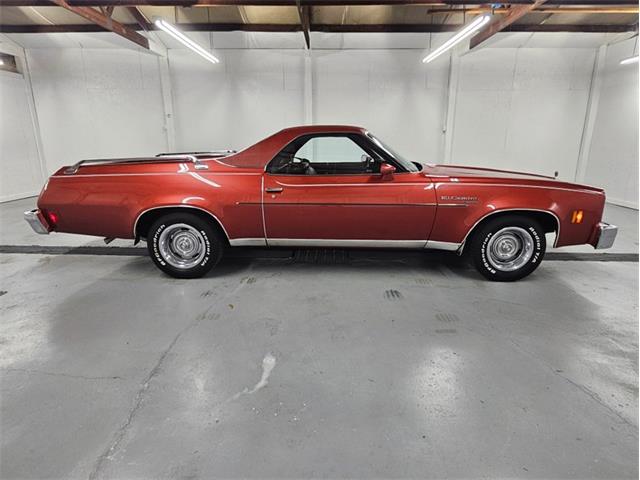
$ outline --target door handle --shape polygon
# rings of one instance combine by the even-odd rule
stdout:
[[[268,187],[264,190],[268,193],[281,193],[283,190],[283,188],[281,187]]]

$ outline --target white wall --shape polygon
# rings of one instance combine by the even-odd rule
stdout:
[[[242,148],[284,127],[305,123],[305,52],[298,50],[222,50],[218,52],[222,62],[213,66],[186,50],[169,50],[175,115],[177,149]],[[366,126],[396,146],[402,153],[433,161],[441,156],[441,128],[446,85],[446,63],[427,72],[421,65],[416,51],[397,51],[313,50],[311,56],[313,101],[310,115],[312,123],[335,124],[353,124]]]
[[[584,122],[595,53],[594,49],[504,48],[488,48],[463,56],[460,63],[460,76],[455,113],[452,163],[477,165],[498,168],[522,170],[549,175],[559,172],[559,179],[574,180]]]
[[[31,73],[33,90],[40,123],[40,130],[47,168],[50,173],[62,166],[87,158],[145,155],[167,149],[164,127],[163,105],[160,87],[158,60],[156,56],[126,49],[47,48],[26,50]]]
[[[420,51],[412,50],[320,50],[313,52],[313,122],[319,124],[353,124],[366,127],[404,156],[420,161],[441,162],[443,157],[443,141],[442,130],[445,113],[448,69],[448,61],[441,62],[426,70],[420,59]]]
[[[485,48],[463,55],[457,64],[444,57],[426,66],[420,62],[430,35],[418,34],[376,35],[313,33],[315,47],[308,58],[299,34],[194,34],[199,41],[225,47],[214,50],[222,61],[215,66],[169,42],[168,58],[173,134],[165,128],[165,107],[161,85],[162,57],[105,41],[105,34],[68,34],[70,44],[45,49],[54,39],[25,35],[17,39],[34,47],[27,49],[47,171],[83,158],[156,154],[174,144],[177,151],[228,148],[240,149],[284,127],[308,122],[357,124],[367,127],[407,157],[434,163],[453,162],[552,174],[557,170],[561,179],[575,180],[597,47],[612,38],[597,34],[500,34]],[[618,57],[629,47],[619,44],[610,46],[594,131],[585,170],[587,182],[606,187],[610,198],[637,206],[637,176],[621,172],[637,171],[638,91],[637,68],[617,66]],[[448,34],[433,35],[434,46]],[[444,133],[448,118],[451,129]]]
[[[26,84],[24,77],[20,74],[0,70],[0,201],[6,201],[33,195],[39,192],[44,182],[37,150],[35,133],[29,109]]]
[[[176,150],[241,149],[285,127],[304,123],[303,95],[303,57],[300,51],[278,50],[225,50],[218,53],[222,62],[215,65],[205,61],[188,50],[170,50],[169,56],[175,115]]]
[[[638,133],[639,98],[638,89],[638,65],[619,65],[620,60],[633,54],[635,39],[608,46],[606,56],[593,134],[589,151],[585,182],[605,188],[609,200],[638,209],[638,171],[639,159],[638,144],[639,140]]]

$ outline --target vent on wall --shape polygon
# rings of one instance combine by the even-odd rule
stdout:
[[[8,71],[12,72],[19,73],[16,62],[16,58],[12,55],[6,54],[0,52],[0,71]]]

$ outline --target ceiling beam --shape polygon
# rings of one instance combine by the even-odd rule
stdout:
[[[154,29],[153,25],[141,11],[138,7],[134,6],[126,7],[128,11],[133,17],[136,21],[138,25],[143,31],[148,32]]]
[[[99,9],[105,17],[111,18],[112,17],[115,6],[111,5],[110,6],[104,7],[99,7]]]
[[[373,24],[369,25],[361,24],[346,25],[312,24],[309,31],[339,33],[428,33],[451,32],[460,30],[461,25],[401,24]],[[628,25],[572,24],[515,24],[508,27],[502,31],[515,32],[564,32],[613,33],[636,32],[637,24]],[[254,32],[302,32],[301,24],[236,24],[226,23],[220,24],[180,23],[176,25],[184,31],[221,32],[239,31]],[[56,25],[32,25],[0,25],[0,33],[34,33],[103,32],[104,28],[96,24]],[[139,24],[127,24],[122,26],[132,30],[144,30]],[[151,24],[151,30],[156,31],[156,27]]]
[[[107,30],[117,34],[138,45],[146,49],[150,49],[148,39],[129,27],[122,24],[114,20],[108,16],[90,7],[75,7],[70,5],[64,0],[53,0],[56,5],[64,8],[88,20],[101,27],[101,29]]]
[[[310,40],[311,8],[310,6],[302,5],[300,0],[297,0],[297,7],[300,20],[300,24],[305,40],[306,48],[311,50]]]
[[[495,18],[482,30],[470,39],[469,48],[471,50],[480,44],[511,25],[528,13],[545,3],[546,0],[537,0],[533,3],[528,5],[522,5],[512,6],[504,16]]]
[[[534,13],[575,14],[637,14],[640,10],[637,4],[634,6],[598,6],[586,7],[582,6],[572,7],[565,7],[545,6],[536,8]],[[507,7],[494,8],[490,6],[480,6],[476,7],[452,8],[441,7],[439,8],[429,8],[428,14],[451,14],[455,13],[476,15],[484,13],[501,14],[508,14],[511,9]]]
[[[240,6],[244,5],[251,6],[296,6],[298,0],[266,0],[262,1],[256,0],[68,0],[69,5],[76,6],[172,6]],[[301,5],[308,6],[334,6],[357,5],[406,5],[443,6],[447,5],[470,6],[474,4],[467,0],[347,0],[343,1],[333,0],[299,0]],[[638,6],[637,0],[547,0],[546,5],[568,6],[572,5],[581,6]],[[1,0],[2,6],[18,6],[27,7],[55,5],[54,0]],[[508,0],[501,5],[532,5],[534,0]],[[486,2],[477,2],[476,5],[482,5]]]

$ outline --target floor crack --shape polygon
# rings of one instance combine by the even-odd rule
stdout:
[[[141,383],[141,385],[136,394],[132,407],[129,412],[125,421],[116,431],[110,444],[100,456],[96,460],[93,468],[88,478],[91,480],[97,479],[104,467],[106,461],[110,459],[119,447],[135,417],[142,407],[145,395],[148,390],[152,380],[156,377],[161,370],[163,364],[171,351],[183,335],[206,319],[208,313],[224,299],[234,294],[246,284],[240,281],[240,284],[230,292],[208,307],[203,314],[199,315],[176,334],[170,343],[163,351],[153,367]]]

